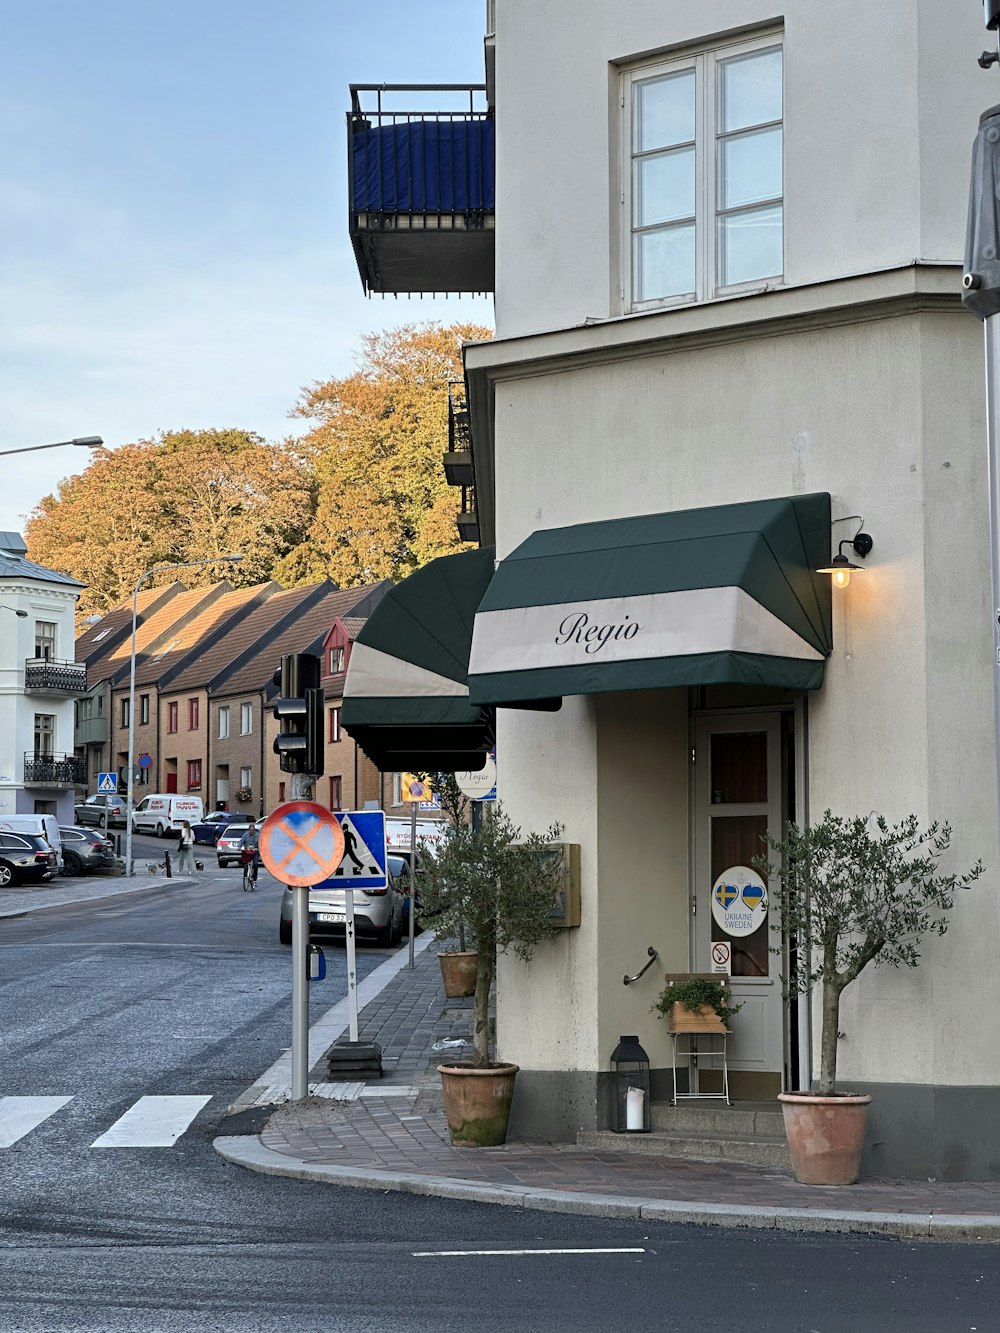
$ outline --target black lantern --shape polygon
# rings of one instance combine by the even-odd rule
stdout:
[[[650,1132],[650,1070],[648,1057],[635,1035],[622,1035],[611,1059],[612,1085],[612,1104],[611,1127],[614,1132]]]

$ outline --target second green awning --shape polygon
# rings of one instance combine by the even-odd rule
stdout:
[[[481,769],[493,737],[493,710],[470,702],[467,679],[474,615],[494,569],[494,549],[487,548],[436,559],[398,584],[381,600],[352,645],[346,677],[341,719],[345,729],[382,771],[456,771]]]
[[[830,579],[814,571],[830,559],[830,496],[820,493],[604,521],[536,532],[504,559],[485,592],[476,616],[469,670],[471,701],[507,705],[576,694],[710,684],[742,684],[813,690],[822,685],[826,657],[832,649]]]

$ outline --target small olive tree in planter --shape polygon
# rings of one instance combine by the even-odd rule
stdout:
[[[431,879],[422,869],[427,857],[422,854],[421,894],[422,898],[418,919],[422,925],[433,925],[437,940],[457,943],[457,947],[438,953],[445,995],[449,998],[460,998],[474,995],[477,965],[476,950],[468,947],[465,919],[459,903],[454,902],[446,886]],[[451,828],[466,827],[471,821],[471,800],[460,791],[454,773],[423,773],[416,775],[428,782]]]
[[[440,1066],[452,1142],[476,1147],[504,1143],[517,1065],[491,1063],[488,1003],[498,954],[509,951],[528,962],[536,945],[556,932],[551,917],[561,869],[559,858],[552,855],[548,845],[559,838],[562,828],[554,824],[545,834],[523,834],[498,804],[478,829],[459,822],[451,827],[446,841],[436,849],[424,848],[423,922],[433,927],[439,939],[454,938],[461,923],[468,943],[477,952],[473,1038],[474,1055],[471,1064]]]
[[[771,904],[786,939],[796,944],[783,978],[785,1001],[822,986],[819,1087],[815,1090],[780,1094],[795,1177],[803,1183],[850,1184],[858,1179],[869,1097],[837,1091],[837,1061],[841,995],[868,964],[914,967],[920,962],[919,943],[926,933],[944,935],[957,892],[967,889],[984,873],[981,861],[964,874],[938,874],[939,864],[951,845],[951,826],[934,822],[922,830],[915,814],[892,826],[880,815],[840,817],[827,810],[820,822],[810,826],[789,825],[783,840],[769,839],[769,849],[780,859],[774,865],[763,855],[753,863],[770,877],[780,872],[779,892]]]

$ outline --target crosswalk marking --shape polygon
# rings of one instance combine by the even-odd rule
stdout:
[[[118,1147],[172,1147],[189,1126],[199,1112],[211,1099],[211,1095],[203,1096],[143,1096],[101,1136],[89,1146],[95,1148]]]
[[[0,1148],[10,1147],[72,1100],[72,1096],[0,1096]]]

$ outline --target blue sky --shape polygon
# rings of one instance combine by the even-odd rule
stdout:
[[[274,440],[304,427],[286,417],[304,384],[350,372],[361,332],[430,319],[493,321],[491,300],[364,299],[347,233],[345,116],[350,82],[482,82],[483,0],[388,0],[362,5],[340,0],[0,0],[0,450],[98,433],[111,447],[173,428],[245,427]],[[0,477],[0,529],[19,529],[39,498],[88,461],[83,450],[65,449],[6,458]]]

